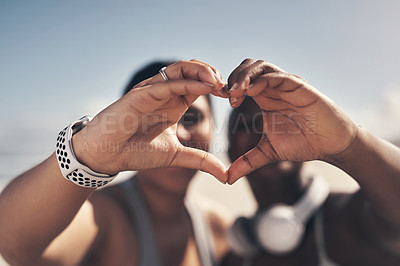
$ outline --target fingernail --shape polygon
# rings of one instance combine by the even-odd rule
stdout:
[[[246,90],[250,90],[254,85],[255,84],[250,84],[247,88]]]
[[[234,84],[230,89],[230,91],[235,91],[237,89],[238,85],[239,84],[235,83]]]
[[[238,99],[239,98],[231,97],[230,99],[230,103],[232,107],[235,107],[237,105]]]
[[[210,83],[204,82],[203,83],[209,86],[214,87],[214,85]]]
[[[220,76],[216,73],[214,73],[214,75],[218,82],[222,84],[226,84],[225,83]]]

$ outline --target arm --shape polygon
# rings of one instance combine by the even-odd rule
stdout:
[[[4,191],[0,195],[0,249],[2,254],[6,260],[13,264],[20,264],[33,263],[56,236],[66,228],[85,201],[93,191],[92,189],[83,189],[71,183],[63,178],[57,164],[55,155],[52,155],[46,160],[34,168],[21,175],[11,182]]]
[[[374,215],[378,216],[376,222],[384,227],[391,229],[392,237],[396,236],[400,238],[400,214],[398,210],[398,204],[400,201],[399,188],[400,190],[400,149],[397,147],[383,140],[376,137],[363,128],[359,128],[357,136],[351,144],[341,153],[327,158],[326,161],[340,168],[345,171],[350,175],[359,183],[361,188],[370,204]]]
[[[400,199],[400,150],[357,126],[334,102],[314,88],[305,80],[287,72],[272,64],[262,61],[256,61],[247,59],[230,76],[228,82],[230,87],[231,103],[233,107],[240,105],[245,93],[249,96],[253,97],[261,109],[263,117],[263,136],[255,148],[242,156],[232,164],[229,170],[229,183],[233,183],[240,177],[266,164],[279,160],[301,161],[322,160],[333,164],[350,174],[359,184],[371,206],[373,214],[383,220],[382,226],[389,230],[399,243],[400,214],[396,209]]]
[[[199,95],[214,93],[224,85],[217,79],[218,73],[208,65],[197,61],[183,61],[170,66],[165,70],[170,80],[166,83],[159,74],[143,82],[129,93],[102,111],[83,129],[73,137],[73,145],[78,160],[93,170],[99,172],[111,174],[126,170],[134,170],[172,166],[200,169],[209,172],[223,181],[227,179],[225,167],[216,157],[203,151],[182,146],[178,141],[174,127],[189,105],[193,103]],[[87,198],[92,194],[93,190],[76,186],[63,178],[54,154],[41,164],[18,177],[7,186],[0,196],[0,251],[5,258],[14,264],[32,263],[43,257],[43,252],[50,244],[70,223]],[[82,234],[77,230],[74,232],[68,232],[69,236],[80,237],[84,243],[94,236]],[[82,223],[91,223],[87,221],[92,215],[88,214],[85,219],[77,219]],[[71,251],[71,247],[57,245],[60,250]],[[109,149],[99,149],[100,145],[108,145]]]

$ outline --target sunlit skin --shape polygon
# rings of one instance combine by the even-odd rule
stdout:
[[[204,95],[211,94],[220,95],[219,91],[224,84],[218,70],[207,64],[196,60],[176,62],[165,69],[169,82],[158,74],[138,84],[128,93],[102,111],[82,130],[73,136],[72,142],[77,160],[97,172],[110,174],[127,170],[138,170],[139,185],[148,208],[156,243],[163,265],[201,265],[190,219],[184,204],[186,189],[197,169],[210,173],[223,182],[227,180],[226,166],[212,154],[207,153],[212,127],[212,121],[210,107]],[[17,177],[0,193],[0,251],[4,258],[13,265],[46,265],[50,264],[65,265],[138,265],[141,246],[123,201],[117,197],[111,196],[107,189],[96,191],[76,186],[62,177],[54,154],[40,164]],[[203,210],[205,221],[209,223],[217,247],[216,256],[221,256],[227,247],[224,243],[224,222],[216,216],[215,210]],[[98,149],[100,144],[114,149]],[[152,122],[144,118],[152,116]],[[157,168],[174,167],[164,170]],[[139,144],[142,150],[135,149]]]
[[[302,163],[291,162],[287,161],[278,161],[257,169],[247,175],[248,180],[258,205],[258,211],[262,211],[268,209],[272,204],[279,203],[293,204],[301,195],[304,189],[302,185],[300,173]],[[232,162],[256,146],[259,142],[261,138],[263,129],[263,123],[260,107],[249,97],[244,100],[241,106],[234,110],[230,118],[229,144],[230,142],[229,155]],[[309,240],[305,242],[312,244],[304,245],[301,255],[296,251],[295,254],[283,257],[272,256],[266,253],[262,253],[254,259],[255,265],[297,265],[292,262],[301,262],[301,265],[315,265],[316,258],[313,245]],[[241,259],[233,255],[228,255],[223,262],[223,266],[243,265]]]
[[[134,89],[99,113],[83,130],[73,136],[72,143],[78,160],[95,171],[110,174],[126,170],[139,170],[139,183],[148,207],[157,246],[164,265],[200,265],[198,254],[191,223],[183,201],[188,184],[195,171],[183,168],[197,169],[210,173],[223,182],[233,183],[244,175],[248,175],[261,209],[275,202],[293,203],[303,191],[298,181],[300,165],[280,161],[294,161],[323,160],[344,170],[360,184],[361,190],[355,194],[331,195],[324,207],[324,229],[326,249],[330,258],[344,265],[374,265],[387,266],[398,265],[400,260],[400,213],[397,206],[400,201],[400,150],[358,126],[331,100],[301,78],[289,73],[266,61],[246,59],[232,72],[228,80],[229,92],[221,90],[224,84],[218,70],[208,64],[195,60],[178,62],[167,67],[165,72],[170,80],[166,81],[159,74],[136,85]],[[135,229],[131,223],[122,201],[109,195],[106,190],[96,191],[77,186],[62,177],[54,152],[48,159],[14,179],[0,194],[0,253],[13,265],[46,265],[50,264],[73,265],[138,265],[140,248]],[[243,101],[245,94],[253,98],[261,110],[263,123],[256,123],[263,131],[260,139],[258,130],[248,137],[244,135],[232,143],[231,152],[236,159],[228,169],[217,157],[205,151],[209,142],[210,127],[205,124],[192,129],[181,118],[199,96],[208,94],[229,97],[232,108],[238,108]],[[279,258],[262,252],[255,265],[317,265],[316,247],[312,229],[306,232],[303,244],[292,254]],[[215,206],[203,213],[210,225],[217,249],[217,259],[226,251],[225,231],[226,225]],[[116,147],[128,147],[143,143],[146,150],[125,149],[97,150],[98,144],[111,143]],[[308,125],[308,113],[313,113],[314,124]],[[151,113],[155,119],[151,122],[141,118]],[[144,170],[163,167],[178,167],[165,170]],[[205,114],[210,111],[198,107],[199,112]],[[102,131],[106,126],[113,134]]]
[[[208,151],[211,139],[213,127],[212,117],[209,103],[205,96],[201,96],[191,105],[176,127],[177,136],[179,140],[184,146],[196,148]],[[159,168],[139,171],[138,176],[141,183],[147,183],[159,188],[167,192],[181,194],[185,194],[189,183],[197,171],[198,170],[178,167],[171,168]]]
[[[325,242],[325,248],[329,258],[340,265],[383,265],[391,266],[400,264],[400,219],[398,208],[400,183],[399,174],[400,152],[398,148],[370,134],[366,129],[356,126],[333,101],[321,93],[300,77],[289,73],[266,61],[246,59],[232,72],[228,80],[230,91],[230,104],[235,109],[232,118],[238,120],[237,129],[230,133],[230,156],[233,162],[229,169],[229,183],[233,183],[243,175],[247,176],[259,206],[259,211],[265,210],[273,204],[279,202],[293,204],[303,193],[300,174],[301,162],[318,159],[332,164],[344,170],[360,184],[361,190],[353,194],[331,194],[323,206],[323,223]],[[283,256],[275,256],[266,252],[260,252],[249,265],[269,265],[278,266],[305,265],[309,266],[318,265],[317,246],[314,233],[314,222],[311,221],[301,244],[295,251]],[[244,265],[242,259],[230,253],[221,264],[230,266]],[[312,114],[313,123],[309,123],[308,114]],[[244,96],[251,96],[254,101]]]
[[[188,265],[196,265],[199,263],[194,242],[194,237],[191,225],[190,219],[183,204],[189,184],[197,170],[178,167],[171,167],[142,170],[137,172],[137,177],[140,188],[148,206],[155,234],[156,241],[161,258],[165,265],[175,265],[179,264]],[[207,151],[210,144],[213,127],[213,121],[210,106],[205,96],[200,96],[189,108],[176,126],[176,134],[180,142],[185,146],[201,149]],[[222,232],[218,232],[220,226],[225,227],[211,222],[211,226],[216,226],[211,230],[216,230],[215,240],[218,244],[217,255],[220,256],[226,249],[226,245],[222,236]],[[136,235],[132,230],[127,228],[124,234]],[[173,245],[171,245],[171,238],[175,239]],[[138,244],[133,242],[132,247]],[[107,192],[103,196],[108,197]],[[121,234],[120,238],[124,238]]]
[[[281,202],[291,204],[300,194],[302,187],[300,177],[301,163],[286,161],[278,161],[255,170],[247,175],[249,181],[260,208],[261,209],[268,207],[274,203]],[[243,104],[233,111],[230,122],[231,126],[229,134],[229,144],[230,142],[229,154],[231,161],[234,161],[257,145],[261,139],[263,128],[263,123],[261,111],[257,104],[251,98],[247,98]]]

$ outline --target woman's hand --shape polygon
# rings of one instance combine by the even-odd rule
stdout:
[[[305,161],[317,159],[326,160],[344,151],[352,142],[357,134],[358,127],[328,98],[315,89],[304,79],[284,71],[271,63],[247,59],[233,71],[228,80],[231,106],[236,108],[243,101],[245,94],[252,96],[262,110],[263,122],[263,135],[257,146],[236,160],[229,169],[229,183],[231,184],[244,175],[269,163],[280,160],[299,161]]]
[[[166,67],[165,72],[170,81],[165,81],[159,74],[138,84],[126,95],[102,111],[80,132],[74,136],[73,143],[77,158],[83,163],[95,171],[111,174],[127,170],[136,170],[163,167],[183,167],[203,170],[213,175],[225,183],[227,179],[226,168],[214,155],[201,150],[183,146],[178,140],[176,133],[176,125],[189,106],[201,95],[212,93],[216,94],[224,85],[219,72],[210,66],[197,60],[181,61]]]

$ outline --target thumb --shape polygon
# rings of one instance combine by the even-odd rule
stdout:
[[[228,180],[227,169],[225,165],[214,155],[205,151],[199,149],[187,147],[182,146],[177,152],[174,159],[171,163],[171,166],[188,168],[193,169],[198,169],[209,173],[215,177],[221,182],[225,184]]]
[[[228,170],[228,184],[232,184],[240,178],[257,169],[265,165],[277,160],[273,157],[268,155],[272,153],[267,149],[267,151],[264,150],[262,145],[258,144],[258,145],[248,152],[240,157],[232,163]]]

